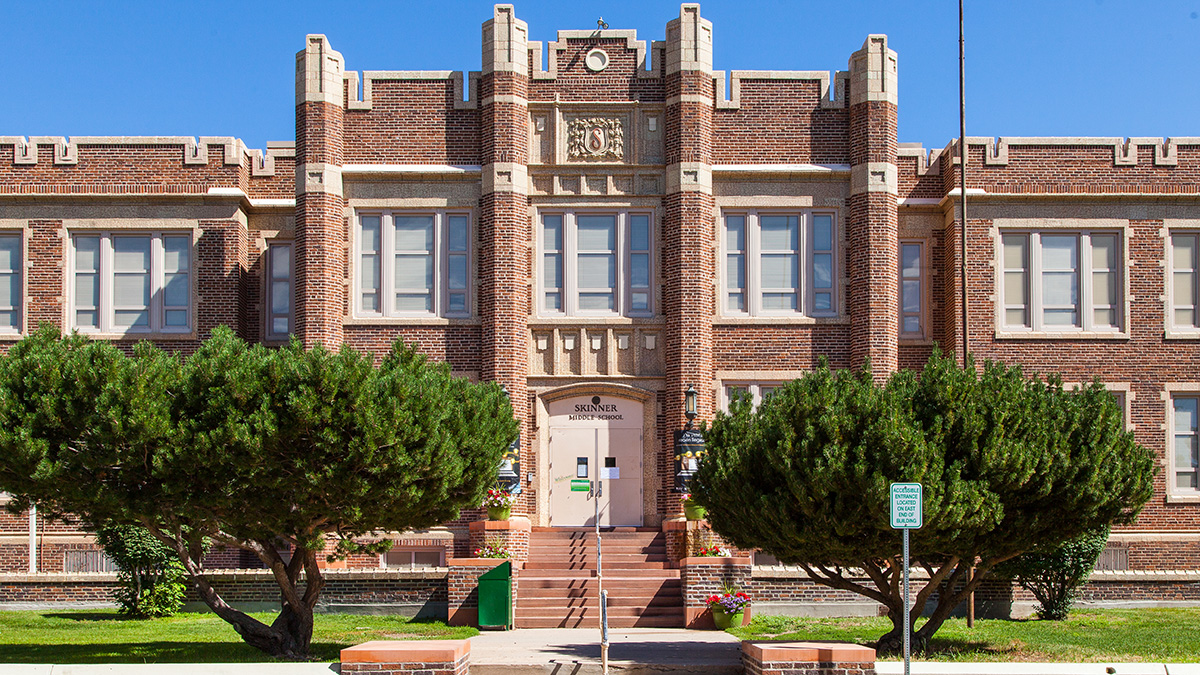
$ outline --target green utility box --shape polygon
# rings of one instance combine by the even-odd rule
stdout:
[[[514,627],[514,614],[511,589],[512,568],[511,562],[507,561],[480,576],[478,587],[478,622],[480,628],[506,630]]]

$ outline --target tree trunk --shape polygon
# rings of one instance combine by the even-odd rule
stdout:
[[[295,549],[291,563],[285,566],[277,551],[272,546],[265,550],[252,550],[269,564],[282,594],[281,612],[270,626],[228,605],[211,585],[199,564],[199,555],[192,555],[181,532],[165,533],[151,523],[145,523],[152,534],[175,550],[199,596],[217,616],[231,625],[244,642],[274,657],[294,661],[308,660],[313,630],[313,611],[323,584],[323,578],[316,564],[316,553],[302,549]],[[306,571],[306,588],[302,597],[298,592],[299,573],[302,569]]]

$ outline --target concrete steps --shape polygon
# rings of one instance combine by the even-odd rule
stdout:
[[[580,529],[533,528],[530,544],[530,558],[519,575],[515,621],[518,628],[573,628],[598,626],[600,617],[599,598],[600,579],[596,577],[595,531]],[[664,534],[658,531],[622,528],[603,532],[603,587],[608,593],[609,624],[611,628],[683,627],[683,607],[679,571],[668,567]]]

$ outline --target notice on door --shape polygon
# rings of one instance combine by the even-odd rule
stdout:
[[[613,467],[602,467],[600,470],[600,480],[616,480],[620,479],[620,468],[615,466]]]

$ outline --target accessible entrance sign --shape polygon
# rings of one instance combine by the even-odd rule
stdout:
[[[922,500],[922,485],[918,483],[892,483],[890,487],[890,512],[891,528],[896,529],[920,529],[923,523]]]
[[[904,614],[906,618],[903,629],[903,641],[904,675],[910,675],[910,635],[911,625],[908,619],[910,604],[909,600],[910,580],[909,573],[910,567],[909,530],[921,528],[923,523],[922,494],[922,485],[918,483],[891,483],[890,488],[890,524],[893,529],[902,529],[902,537]]]

